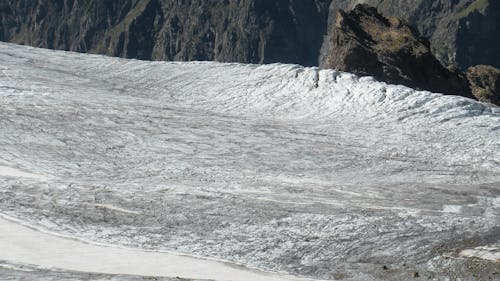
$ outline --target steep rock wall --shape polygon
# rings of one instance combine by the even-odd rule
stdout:
[[[319,51],[327,25],[328,8],[331,0],[279,0],[275,1],[259,0],[240,0],[236,1],[222,0],[98,0],[3,0],[0,6],[0,40],[40,47],[103,54],[131,58],[159,60],[210,60],[255,63],[281,62],[308,65],[316,65]]]
[[[327,57],[332,55],[332,40],[337,12],[341,9],[349,12],[356,4],[365,3],[374,6],[385,16],[395,16],[403,19],[418,29],[419,33],[430,39],[431,51],[444,66],[456,65],[463,70],[471,66],[482,64],[500,67],[500,1],[492,0],[260,0],[1,0],[0,5],[0,40],[10,42],[40,47],[148,60],[205,60],[227,62],[260,63],[282,62],[324,67],[328,66]]]

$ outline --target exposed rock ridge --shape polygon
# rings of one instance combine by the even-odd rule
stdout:
[[[402,20],[392,17],[385,17],[378,13],[377,9],[367,5],[359,4],[350,13],[340,10],[337,16],[332,38],[331,49],[325,57],[324,67],[346,71],[361,75],[370,75],[380,80],[395,84],[401,84],[416,88],[448,94],[456,94],[472,98],[466,79],[457,71],[451,71],[442,66],[432,53],[430,49],[430,44],[428,40],[420,36],[416,30]]]
[[[500,67],[500,17],[500,1],[494,0],[435,0],[431,1],[425,0],[335,0],[331,2],[329,16],[329,33],[324,43],[322,56],[328,51],[330,40],[335,23],[337,12],[341,9],[347,11],[352,10],[359,2],[375,6],[382,15],[401,18],[417,28],[421,34],[430,40],[433,52],[436,56],[445,66],[456,65],[463,70],[471,66],[481,64],[487,64]],[[324,61],[320,59],[320,64]]]

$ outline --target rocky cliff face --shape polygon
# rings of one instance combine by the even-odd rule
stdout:
[[[431,1],[425,0],[333,0],[330,7],[329,18],[329,32],[323,48],[322,57],[329,51],[332,33],[335,25],[337,12],[342,9],[347,11],[353,9],[358,3],[364,3],[374,6],[385,16],[395,16],[403,19],[416,27],[423,36],[430,39],[433,53],[445,65],[456,65],[462,69],[479,64],[487,64],[500,67],[500,17],[500,1],[494,0],[435,0]],[[325,61],[320,58],[320,63]]]
[[[407,24],[396,17],[385,17],[378,13],[376,8],[366,5],[358,5],[349,13],[340,10],[336,18],[336,23],[332,35],[330,44],[331,48],[329,53],[325,55],[324,66],[357,74],[373,76],[377,79],[394,84],[401,84],[416,88],[449,94],[458,94],[463,96],[472,97],[465,78],[457,72],[451,71],[442,66],[432,53],[430,49],[430,44],[428,40],[420,36],[417,31]]]
[[[97,53],[130,58],[161,60],[213,60],[227,62],[267,63],[274,62],[297,63],[305,65],[316,65],[322,38],[326,31],[329,4],[331,0],[271,0],[197,0],[187,1],[163,0],[3,0],[0,6],[0,40],[41,47],[75,51]]]
[[[456,64],[462,69],[479,64],[489,64],[500,68],[500,1],[492,0],[275,0],[112,0],[1,0],[0,5],[0,40],[42,47],[104,54],[132,58],[160,60],[208,60],[256,63],[281,62],[309,65],[322,65],[330,43],[336,15],[339,9],[350,10],[358,3],[367,3],[376,7],[384,15],[402,18],[418,28],[419,32],[430,39],[433,52],[444,65]]]

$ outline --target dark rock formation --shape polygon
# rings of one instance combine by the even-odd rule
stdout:
[[[367,3],[377,8],[380,13],[386,16],[393,16],[404,19],[411,25],[416,27],[423,36],[430,39],[433,53],[446,66],[455,64],[462,69],[479,64],[489,64],[500,68],[500,19],[500,1],[494,0],[372,0],[335,0],[331,2],[329,17],[329,30],[332,31],[336,21],[337,12],[341,9],[347,11],[353,9],[357,3]],[[328,45],[331,40],[327,39],[323,48],[327,52],[330,47]],[[327,38],[331,37],[332,33],[328,33]]]
[[[462,12],[456,15],[459,19],[455,42],[456,46],[456,61],[460,66],[464,67],[482,64],[489,65],[500,68],[500,1],[496,0],[477,0]]]
[[[466,80],[458,71],[451,71],[441,65],[431,52],[429,41],[419,35],[417,31],[401,20],[393,17],[385,17],[378,13],[376,8],[359,4],[349,13],[340,10],[336,18],[336,22],[331,40],[331,48],[325,58],[324,67],[350,72],[360,75],[370,75],[380,80],[395,84],[401,84],[416,88],[448,94],[456,94],[472,98]]]
[[[328,7],[331,0],[237,0],[195,0],[189,1],[165,0],[2,0],[0,4],[0,40],[48,48],[95,53],[131,58],[159,60],[211,60],[229,62],[265,63],[278,62],[316,65],[318,55],[327,26]]]
[[[500,69],[485,65],[481,65],[472,67],[467,70],[467,77],[470,83],[472,92],[476,98],[480,101],[495,104],[500,106]]]
[[[1,0],[0,5],[0,40],[42,47],[83,52],[99,53],[130,58],[161,60],[208,60],[256,63],[281,62],[309,65],[322,65],[324,55],[330,50],[331,33],[324,38],[327,29],[332,31],[338,9],[349,10],[359,3],[367,3],[378,8],[383,15],[399,17],[416,26],[422,35],[430,39],[433,52],[444,65],[456,64],[462,69],[479,64],[489,64],[500,68],[500,1],[493,0],[268,0],[62,0]],[[320,52],[322,44],[324,52]]]

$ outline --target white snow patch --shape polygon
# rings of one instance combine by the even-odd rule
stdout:
[[[457,205],[444,205],[443,208],[443,212],[446,213],[451,213],[460,214],[462,210],[463,206]]]
[[[491,201],[494,208],[500,208],[500,197],[497,197],[491,200]]]
[[[460,252],[459,255],[463,257],[472,257],[481,259],[486,260],[488,260],[500,263],[500,247],[498,246],[482,246],[472,249],[467,249]]]
[[[31,173],[22,171],[11,167],[4,166],[0,166],[0,177],[13,177],[28,178],[35,179],[43,181],[47,180],[47,177],[45,176]]]
[[[311,280],[285,275],[260,271],[221,261],[206,259],[166,252],[161,252],[99,244],[41,231],[30,226],[21,225],[10,217],[0,214],[0,259],[19,264],[33,264],[40,268],[55,268],[74,271],[110,274],[123,274],[143,276],[174,277],[198,279],[210,279],[222,281],[236,280],[247,281],[272,281]]]

